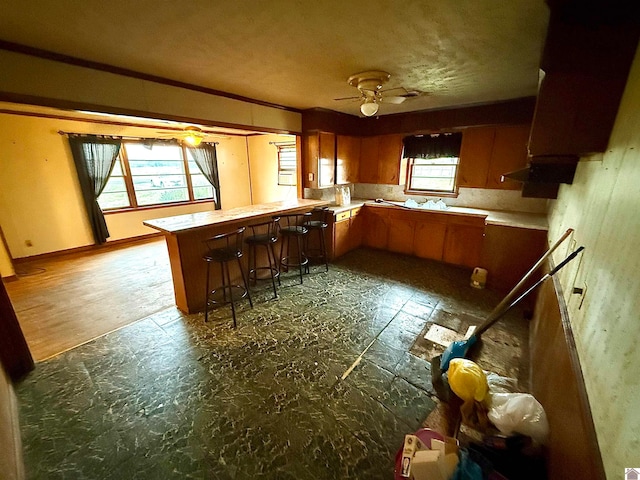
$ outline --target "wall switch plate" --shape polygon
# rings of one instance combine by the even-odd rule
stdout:
[[[310,172],[309,174],[308,172],[308,179],[309,181],[313,181],[314,179],[314,173]]]

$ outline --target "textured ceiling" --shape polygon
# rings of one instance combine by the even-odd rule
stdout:
[[[285,106],[302,109],[318,107],[359,115],[359,102],[333,99],[357,94],[357,90],[346,83],[350,75],[363,70],[382,69],[393,75],[385,88],[403,87],[428,93],[398,105],[382,104],[379,115],[503,100],[536,94],[539,64],[548,20],[548,9],[543,0],[425,0],[407,1],[311,0],[227,1],[195,0],[183,2],[164,0],[73,0],[54,2],[47,0],[0,0],[0,39],[214,89]]]

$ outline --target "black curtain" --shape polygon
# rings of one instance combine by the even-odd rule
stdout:
[[[102,192],[115,165],[116,159],[120,150],[121,140],[101,138],[94,135],[80,136],[73,135],[68,138],[88,216],[96,243],[101,244],[105,243],[109,235],[104,216],[97,200]]]
[[[198,147],[188,147],[187,149],[198,167],[207,180],[210,182],[213,187],[213,191],[216,210],[221,209],[220,188],[220,184],[217,160],[216,144],[209,144],[203,143]]]
[[[403,158],[429,158],[452,157],[458,157],[461,147],[462,137],[462,133],[453,133],[451,134],[441,134],[433,137],[429,135],[405,137],[403,140],[404,148]]]

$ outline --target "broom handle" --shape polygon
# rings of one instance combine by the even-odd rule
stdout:
[[[503,310],[510,305],[512,300],[529,278],[546,260],[564,241],[574,230],[570,227],[556,242],[536,263],[523,277],[493,310],[482,324],[478,327],[474,333],[474,335],[479,335],[491,325],[504,313]]]
[[[486,321],[474,332],[473,336],[478,336],[494,324],[498,320],[532,292],[546,280],[554,275],[568,263],[574,259],[580,252],[584,250],[584,246],[580,246],[577,250],[573,252],[551,271],[546,274],[522,294],[490,322]]]

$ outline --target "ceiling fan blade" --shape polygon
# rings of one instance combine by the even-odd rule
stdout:
[[[381,98],[381,102],[392,104],[399,104],[403,103],[406,99],[406,97],[402,96],[385,96]]]
[[[393,87],[395,88],[385,89],[384,89],[379,92],[383,94],[387,94],[390,92],[396,92],[397,97],[398,96],[403,96],[408,93],[407,92],[406,88],[402,87]]]
[[[350,100],[357,100],[361,99],[361,96],[349,96],[351,97],[346,97],[336,98],[332,99],[335,101]]]

